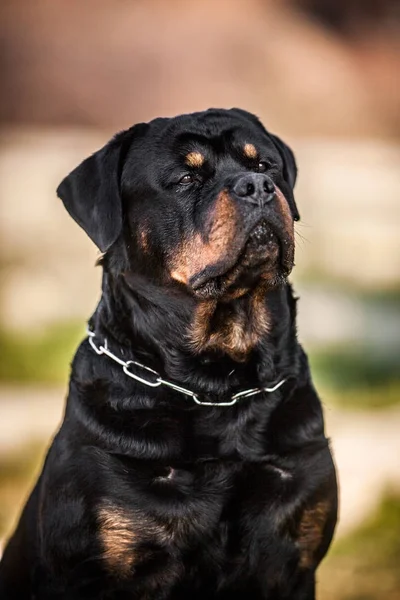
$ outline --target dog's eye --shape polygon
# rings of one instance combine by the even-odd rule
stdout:
[[[264,161],[259,161],[257,167],[257,172],[263,173],[267,171],[267,170],[271,168],[271,165],[268,163]]]
[[[186,185],[191,183],[194,182],[195,178],[195,177],[193,174],[187,173],[179,180],[179,184]]]

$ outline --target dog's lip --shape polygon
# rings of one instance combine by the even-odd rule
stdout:
[[[210,280],[223,275],[233,267],[239,259],[241,254],[241,251],[235,254],[235,259],[228,262],[218,263],[205,269],[191,278],[189,282],[192,289],[196,291],[205,285]]]
[[[274,229],[265,217],[266,216],[259,216],[259,218],[248,227],[246,228],[246,232],[243,236],[243,241],[232,255],[230,260],[216,263],[209,267],[207,267],[202,271],[191,278],[189,282],[192,289],[196,291],[203,287],[206,283],[215,278],[224,275],[236,265],[246,250],[247,243],[259,235],[261,228],[266,228],[274,237],[278,237]]]

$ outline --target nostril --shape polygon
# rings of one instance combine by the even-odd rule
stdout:
[[[272,194],[275,190],[275,188],[273,182],[269,180],[265,180],[264,183],[263,188],[264,186],[264,191],[269,194]]]
[[[255,187],[253,183],[249,182],[250,183],[247,183],[246,191],[246,195],[248,196],[252,196],[253,195],[255,191]]]

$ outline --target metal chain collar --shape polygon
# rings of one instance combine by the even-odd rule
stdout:
[[[97,347],[94,340],[96,333],[87,327],[88,340],[90,345],[97,355],[105,355],[121,366],[123,371],[126,375],[147,386],[155,388],[163,385],[172,389],[182,394],[192,398],[196,404],[204,406],[232,406],[241,398],[247,398],[265,392],[271,393],[277,390],[285,383],[286,379],[282,379],[272,387],[254,388],[245,390],[237,393],[231,396],[231,400],[227,402],[212,402],[200,401],[197,394],[183,387],[162,378],[158,372],[136,361],[130,360],[124,361],[109,350],[107,339],[104,337],[104,344]],[[143,371],[143,376],[147,373],[154,375],[154,380],[150,381],[134,373],[130,369],[131,364]]]

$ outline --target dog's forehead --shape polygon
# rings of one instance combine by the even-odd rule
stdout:
[[[275,149],[274,145],[262,126],[231,111],[211,110],[200,113],[194,113],[160,121],[154,123],[158,130],[158,137],[161,142],[156,145],[164,152],[167,148],[174,152],[178,152],[198,146],[204,146],[216,149],[227,143],[238,144],[252,143],[265,144]]]
[[[140,175],[142,182],[146,175],[154,181],[160,178],[167,178],[173,168],[182,168],[182,164],[196,168],[224,157],[237,161],[240,156],[247,160],[271,158],[278,164],[282,163],[280,154],[269,133],[253,115],[234,109],[211,109],[203,112],[187,114],[169,118],[164,117],[155,119],[147,124],[146,134],[131,144],[124,165],[124,181],[126,186]]]

